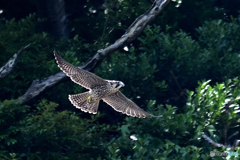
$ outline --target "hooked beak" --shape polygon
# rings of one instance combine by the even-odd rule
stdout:
[[[123,87],[126,85],[122,82],[120,82],[120,85]]]

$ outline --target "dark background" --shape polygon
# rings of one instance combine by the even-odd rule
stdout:
[[[156,115],[163,115],[163,118],[142,119],[132,118],[117,112],[103,102],[100,103],[98,115],[92,115],[82,112],[74,107],[67,98],[69,94],[81,93],[86,90],[75,84],[69,78],[47,90],[26,104],[18,105],[18,98],[24,94],[34,80],[42,80],[60,71],[55,62],[52,50],[57,50],[69,62],[78,66],[85,64],[99,49],[103,49],[113,43],[124,34],[127,29],[136,18],[147,11],[152,5],[152,0],[126,0],[122,1],[110,0],[64,0],[41,0],[0,0],[0,63],[2,67],[21,47],[31,44],[22,54],[13,72],[5,78],[0,80],[0,159],[129,159],[182,159],[209,159],[209,152],[214,150],[219,152],[227,150],[223,148],[217,149],[202,138],[203,133],[207,135],[215,142],[231,146],[239,137],[239,108],[238,104],[239,90],[239,82],[238,78],[240,66],[239,59],[240,48],[239,44],[240,36],[239,12],[240,0],[203,0],[199,1],[187,0],[169,3],[157,17],[151,22],[140,36],[130,44],[126,45],[129,50],[120,49],[107,57],[97,66],[93,72],[102,78],[119,80],[124,82],[126,86],[120,90],[147,112]],[[133,141],[129,136],[136,136],[139,140]]]

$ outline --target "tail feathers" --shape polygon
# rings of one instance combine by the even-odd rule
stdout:
[[[72,95],[69,95],[69,99],[73,105],[77,108],[81,109],[82,111],[87,112],[94,114],[97,114],[99,103],[99,101],[98,101],[94,103],[90,102],[90,104],[88,99],[90,96],[89,92],[84,92],[84,93]]]
[[[82,103],[80,107],[76,107],[79,108],[83,111],[86,112],[88,112],[93,114],[97,114],[99,103],[99,101],[98,101],[94,103],[88,103],[87,100],[83,102]]]

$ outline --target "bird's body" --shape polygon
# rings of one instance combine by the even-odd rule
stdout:
[[[80,109],[85,112],[96,114],[98,110],[99,102],[101,99],[116,110],[116,111],[121,112],[130,116],[141,118],[150,117],[154,117],[154,116],[146,112],[140,108],[133,102],[129,99],[124,96],[119,90],[120,88],[125,86],[123,82],[119,81],[111,80],[105,80],[87,71],[74,66],[66,61],[54,51],[55,58],[59,67],[66,75],[70,77],[72,81],[90,90],[83,93],[73,95],[69,95],[69,99],[74,106]]]
[[[116,81],[110,81],[108,80],[106,81],[107,83],[103,85],[99,85],[92,88],[89,92],[91,95],[91,99],[92,97],[93,101],[97,101],[100,100],[105,97],[116,92],[122,87],[124,87],[124,84],[122,82]],[[116,87],[114,86],[115,84],[116,86]],[[112,87],[113,86],[115,87]]]

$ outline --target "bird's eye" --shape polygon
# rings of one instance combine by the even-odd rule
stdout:
[[[118,88],[120,86],[119,82],[118,82],[115,88]]]

